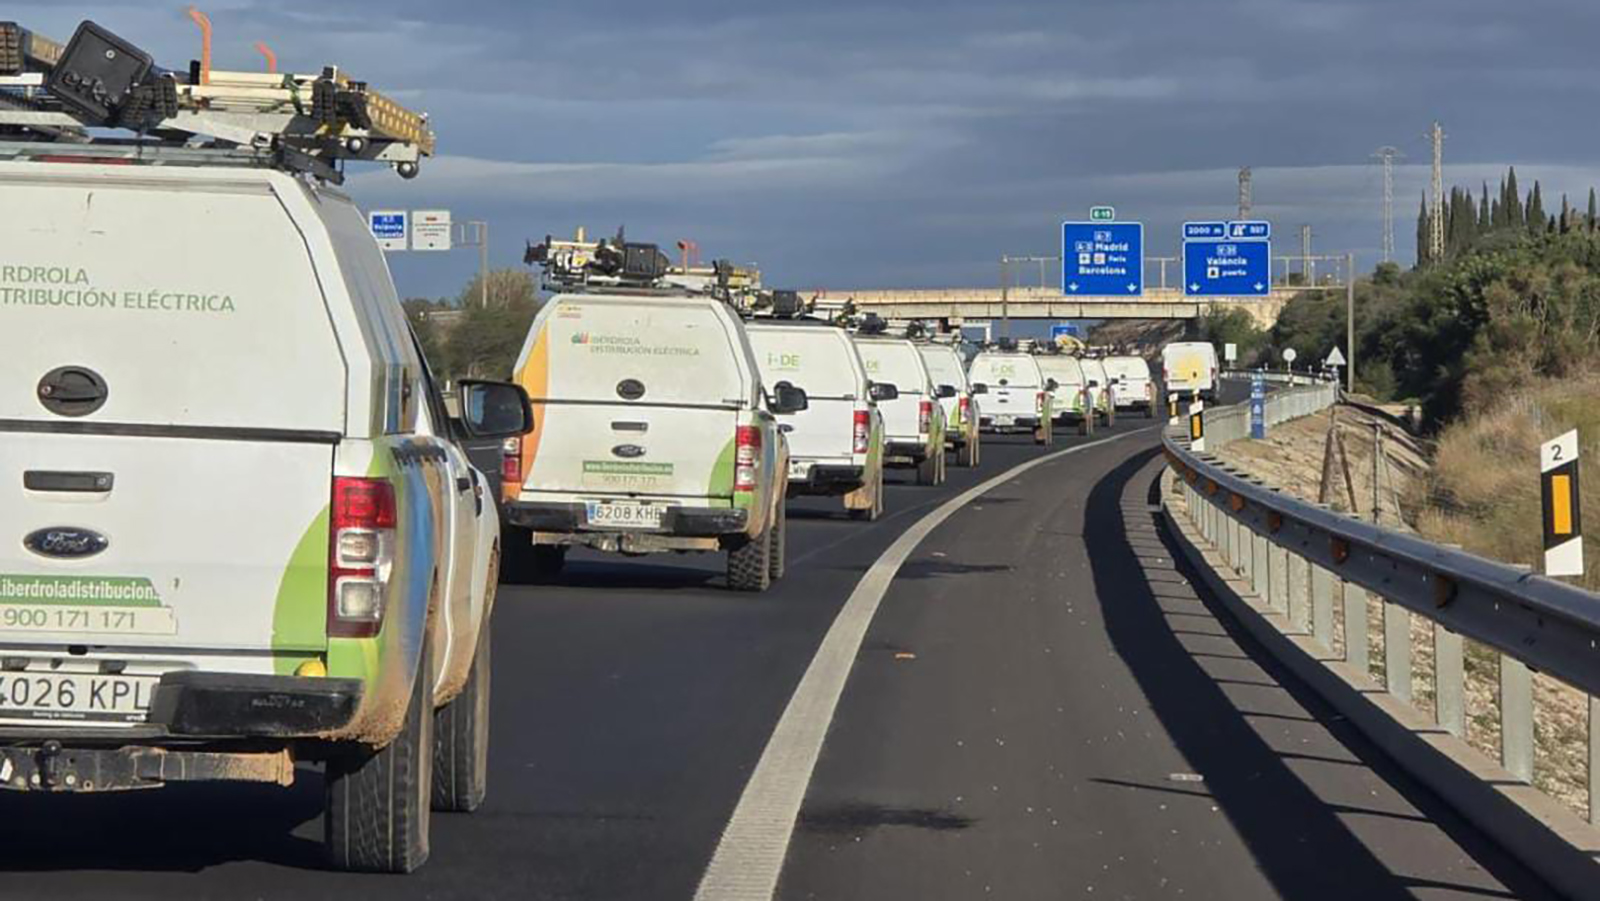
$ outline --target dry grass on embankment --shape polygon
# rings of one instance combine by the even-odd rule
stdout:
[[[1574,427],[1580,430],[1582,454],[1590,460],[1590,473],[1600,464],[1600,381],[1600,377],[1541,384],[1445,429],[1433,448],[1433,465],[1417,467],[1410,448],[1397,441],[1387,442],[1385,474],[1377,493],[1385,515],[1398,507],[1405,522],[1383,517],[1385,526],[1410,528],[1432,541],[1459,546],[1478,555],[1538,569],[1543,559],[1538,445]],[[1539,673],[1535,677],[1535,785],[1581,814],[1587,814],[1587,698],[1580,692]],[[1304,498],[1315,501],[1320,480],[1328,417],[1317,415],[1277,428],[1263,441],[1238,441],[1222,449],[1219,456]],[[1492,759],[1499,758],[1498,654],[1469,640],[1465,646],[1467,740]],[[1371,418],[1348,410],[1340,413],[1351,465],[1359,516],[1370,519],[1373,492]],[[1412,616],[1410,626],[1413,650],[1414,703],[1422,710],[1433,709],[1433,626],[1425,617]],[[1368,606],[1373,676],[1382,680],[1385,664],[1382,623],[1383,605],[1375,600]],[[1575,583],[1600,592],[1600,548],[1586,539],[1587,573]],[[1591,532],[1600,527],[1599,487],[1584,495],[1584,518]],[[1335,650],[1342,650],[1342,610],[1339,618]]]

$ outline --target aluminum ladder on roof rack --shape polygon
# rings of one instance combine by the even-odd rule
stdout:
[[[69,142],[102,147],[108,155],[150,161],[160,157],[175,162],[218,149],[226,159],[305,172],[336,182],[343,180],[338,164],[351,160],[386,162],[406,179],[417,175],[421,158],[435,154],[436,139],[427,118],[331,66],[316,74],[262,73],[201,69],[197,63],[186,75],[157,67],[148,54],[95,23],[85,21],[65,46],[10,22],[0,22],[0,131],[22,142]],[[120,129],[135,133],[137,140],[97,137],[89,129]]]

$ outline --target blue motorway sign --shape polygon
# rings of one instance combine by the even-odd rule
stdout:
[[[1075,338],[1080,337],[1080,329],[1077,323],[1056,323],[1051,326],[1051,339],[1053,343],[1064,336],[1069,336]]]
[[[1265,221],[1229,221],[1226,225],[1227,229],[1225,237],[1232,239],[1251,240],[1268,240],[1271,236],[1270,223]]]
[[[1250,419],[1251,437],[1258,440],[1266,438],[1266,431],[1264,410],[1265,396],[1265,386],[1264,377],[1259,373],[1252,374],[1250,401]]]
[[[1263,240],[1190,240],[1184,242],[1185,296],[1267,296],[1271,290],[1270,267],[1270,242]]]
[[[1119,222],[1065,222],[1062,227],[1063,243],[1062,288],[1065,295],[1138,296],[1143,294],[1143,227],[1141,223]]]
[[[1228,224],[1221,221],[1211,221],[1207,222],[1193,222],[1185,223],[1183,229],[1183,237],[1185,241],[1192,240],[1200,240],[1221,239],[1228,236]]]

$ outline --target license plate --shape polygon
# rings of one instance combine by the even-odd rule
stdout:
[[[659,528],[667,505],[618,502],[587,502],[587,525],[598,528],[647,529]]]
[[[146,719],[157,678],[113,675],[7,672],[0,674],[0,718],[99,721],[141,722]]]

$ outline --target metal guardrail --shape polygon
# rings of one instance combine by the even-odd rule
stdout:
[[[1466,735],[1465,670],[1461,637],[1469,637],[1496,651],[1500,659],[1500,763],[1521,781],[1532,782],[1534,754],[1533,706],[1530,668],[1554,677],[1589,694],[1590,822],[1600,822],[1600,704],[1600,596],[1510,565],[1423,540],[1415,535],[1372,525],[1278,492],[1206,453],[1192,451],[1185,429],[1172,428],[1163,436],[1167,459],[1180,478],[1189,518],[1231,569],[1301,634],[1310,634],[1334,658],[1334,604],[1343,601],[1345,662],[1368,674],[1368,592],[1384,600],[1385,688],[1396,698],[1411,703],[1411,629],[1409,612],[1434,623],[1435,661],[1435,723],[1458,738]],[[1335,387],[1325,384],[1283,389],[1267,396],[1268,423],[1324,409],[1334,401]],[[1213,446],[1248,433],[1248,411],[1236,408],[1205,410],[1206,441]]]

